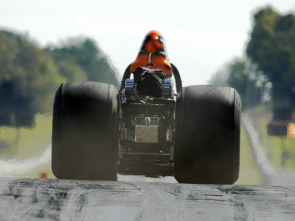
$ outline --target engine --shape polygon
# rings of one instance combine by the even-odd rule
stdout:
[[[122,108],[120,146],[119,151],[119,171],[122,173],[128,173],[128,171],[137,174],[141,174],[138,168],[144,169],[144,175],[148,172],[143,164],[149,165],[149,169],[153,168],[150,162],[158,167],[160,163],[166,169],[171,169],[172,165],[174,143],[173,145],[174,123],[174,117],[175,103],[173,87],[171,78],[164,75],[161,70],[153,70],[146,68],[137,68],[134,74],[134,79],[126,79],[125,84],[125,88],[122,90],[121,103]]]

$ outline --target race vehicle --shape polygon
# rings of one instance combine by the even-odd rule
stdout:
[[[182,87],[181,77],[176,66],[169,62],[163,37],[158,31],[151,31],[146,36],[135,61],[128,66],[123,76],[119,92],[113,85],[97,82],[71,82],[62,84],[57,90],[54,102],[52,142],[52,169],[55,177],[63,179],[104,180],[117,180],[117,174],[127,174],[142,175],[154,177],[161,176],[174,176],[179,183],[218,184],[232,184],[239,178],[240,140],[240,114],[241,104],[239,95],[235,89],[221,86],[202,85]]]

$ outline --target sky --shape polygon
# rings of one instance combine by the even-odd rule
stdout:
[[[212,75],[235,57],[240,57],[244,55],[245,48],[251,32],[253,14],[259,8],[270,5],[280,13],[295,13],[295,0],[248,0],[244,1],[232,0],[130,0],[121,1],[117,0],[28,0],[24,1],[14,0],[0,0],[0,28],[12,30],[27,34],[42,46],[50,44],[59,44],[69,37],[82,36],[93,38],[107,55],[122,76],[126,67],[135,60],[144,37],[150,30],[157,30],[162,33],[165,40],[170,62],[178,67],[184,86],[206,84]]]

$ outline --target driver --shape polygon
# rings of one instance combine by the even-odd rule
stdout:
[[[165,45],[164,40],[161,34],[157,31],[153,30],[148,33],[145,38],[143,42],[138,55],[135,61],[131,64],[131,68],[130,71],[134,73],[137,67],[148,67],[151,69],[160,69],[162,70],[164,74],[172,75],[172,68],[168,60]]]

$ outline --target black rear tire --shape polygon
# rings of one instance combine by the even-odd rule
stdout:
[[[239,175],[240,141],[240,111],[241,105],[240,98],[235,89],[226,87],[212,86],[190,86],[183,88],[177,99],[176,110],[176,137],[174,161],[174,175],[176,180],[181,183],[216,184],[232,184],[238,179]]]
[[[54,174],[57,178],[68,179],[99,180],[117,180],[117,147],[119,126],[118,125],[118,95],[117,91],[113,85],[94,82],[74,82],[62,84],[58,89],[55,96],[53,119],[52,152],[52,169]]]

